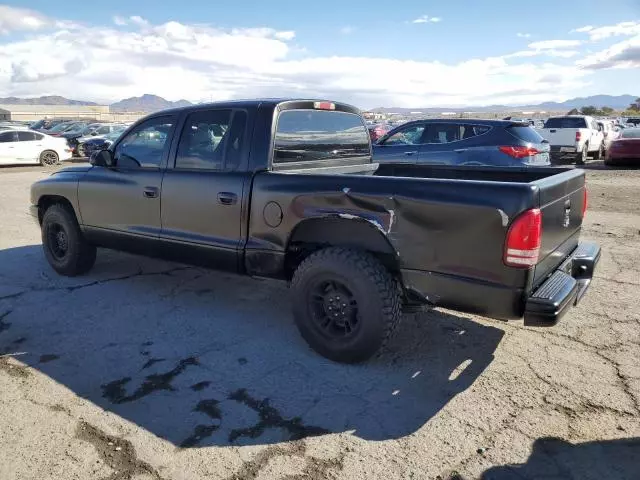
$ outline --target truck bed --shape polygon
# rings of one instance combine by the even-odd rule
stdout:
[[[422,164],[404,164],[400,163],[394,164],[380,164],[374,175],[383,176],[460,180],[502,182],[531,183],[572,169],[566,168],[545,167],[529,168],[508,167],[510,168],[496,167],[461,166],[428,165]]]

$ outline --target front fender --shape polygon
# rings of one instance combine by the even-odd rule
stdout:
[[[71,206],[75,214],[79,224],[82,224],[81,210],[78,200],[78,184],[81,179],[91,167],[72,167],[63,169],[46,178],[33,183],[30,190],[30,195],[31,205],[40,208],[47,204],[63,202]]]

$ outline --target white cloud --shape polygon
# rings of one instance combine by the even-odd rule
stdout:
[[[578,40],[545,40],[531,43],[527,46],[534,50],[559,49],[575,47],[581,45],[582,42]]]
[[[584,33],[594,29],[594,27],[590,25],[586,25],[588,26],[585,26],[571,30],[570,33]]]
[[[315,56],[292,44],[296,32],[269,28],[221,29],[172,21],[156,25],[139,17],[131,17],[126,20],[128,28],[85,25],[70,29],[57,29],[53,26],[24,38],[0,43],[0,96],[32,96],[51,94],[102,102],[151,93],[173,100],[184,98],[194,101],[267,96],[296,96],[330,98],[346,101],[365,108],[380,106],[476,105],[489,103],[526,103],[572,96],[584,84],[589,71],[578,66],[554,63],[552,56],[568,56],[573,49],[545,48],[521,55],[481,58],[449,63],[360,56]],[[534,57],[549,57],[543,62]]]
[[[120,16],[117,16],[117,15],[113,17],[113,21],[115,25],[120,26],[126,26],[128,23],[126,19]]]
[[[632,38],[615,44],[603,50],[591,54],[575,63],[580,67],[590,70],[597,70],[613,68],[622,69],[640,68],[640,35]]]
[[[29,30],[33,31],[38,30],[52,23],[52,20],[41,14],[31,10],[4,5],[0,5],[0,34],[5,35],[15,31]]]
[[[356,30],[355,27],[349,26],[345,26],[340,29],[340,33],[341,33],[344,35],[348,35],[352,33]]]
[[[275,38],[287,41],[293,40],[295,37],[295,31],[282,31],[278,32],[275,32],[274,35]]]
[[[587,26],[575,30],[575,32],[586,33],[588,34],[591,41],[599,41],[610,37],[621,36],[629,36],[640,35],[640,22],[629,21],[623,22],[614,25],[597,27]]]
[[[520,32],[516,34],[517,37],[522,38],[530,38],[531,36],[531,34],[527,33],[520,33]]]
[[[442,18],[438,17],[430,17],[427,15],[423,15],[413,20],[412,23],[417,24],[433,23],[437,23],[442,21]]]
[[[631,38],[612,44],[608,48],[595,52],[589,51],[587,56],[577,61],[575,65],[588,70],[597,70],[613,68],[620,69],[640,68],[640,21],[627,21],[613,25],[596,27],[590,26],[582,27],[574,30],[575,32],[586,33],[592,42],[597,42],[612,37],[626,36]]]
[[[145,19],[139,16],[135,15],[129,17],[129,21],[134,24],[143,27],[149,26],[149,22]]]
[[[573,50],[542,49],[544,50],[527,50],[519,51],[509,54],[505,55],[504,58],[521,58],[541,56],[545,56],[559,58],[571,58],[577,56],[580,52]]]

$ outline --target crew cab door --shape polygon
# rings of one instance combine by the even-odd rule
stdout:
[[[249,145],[248,133],[253,129],[248,127],[248,114],[245,110],[225,109],[203,109],[187,114],[181,121],[179,142],[172,148],[169,165],[163,180],[161,217],[162,221],[161,244],[163,257],[183,262],[209,266],[220,270],[237,271],[239,267],[247,205],[252,174],[247,172]]]
[[[161,228],[160,210],[162,177],[176,119],[175,115],[154,117],[136,126],[112,147],[116,166],[110,168],[95,166],[89,170],[79,183],[78,192],[81,216],[88,238],[99,245],[148,254],[154,253],[149,249],[155,248]]]
[[[414,123],[401,128],[386,138],[372,146],[373,152],[373,161],[381,163],[391,163],[395,162],[406,163],[417,163],[423,134],[425,127],[423,123]]]

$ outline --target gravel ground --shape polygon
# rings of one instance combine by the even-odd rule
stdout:
[[[29,184],[47,174],[40,168],[0,168],[0,468],[0,479],[328,479],[469,479],[473,478],[636,479],[640,477],[640,170],[609,170],[595,163],[587,170],[591,201],[582,236],[600,242],[604,254],[589,292],[580,304],[554,329],[535,329],[442,310],[406,317],[385,354],[361,366],[331,364],[310,351],[293,326],[286,287],[278,283],[248,279],[102,250],[91,274],[73,279],[59,277],[48,267],[41,251],[38,229],[26,215]]]

